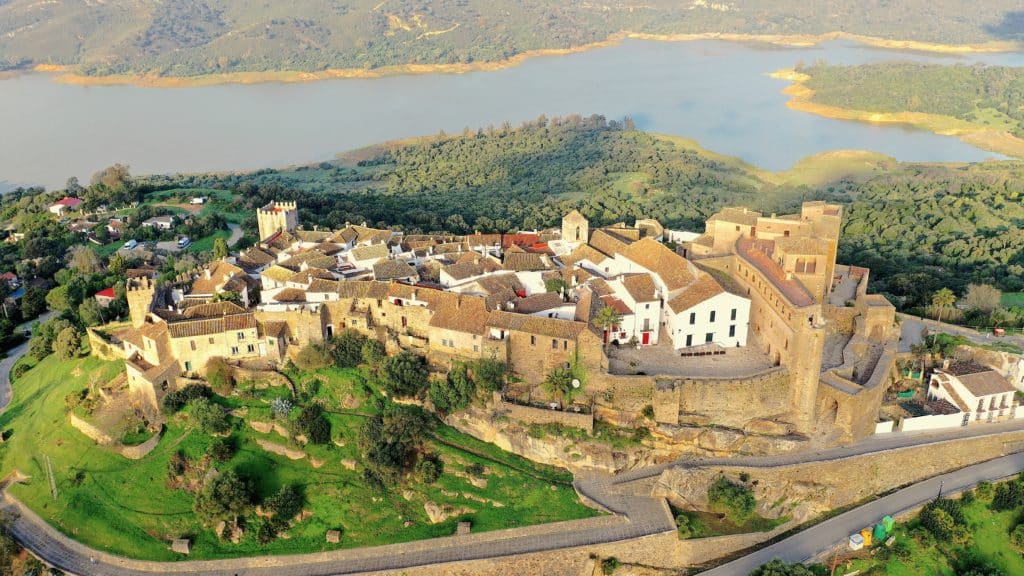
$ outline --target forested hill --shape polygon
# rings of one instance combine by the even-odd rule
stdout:
[[[872,112],[918,112],[946,116],[970,122],[979,126],[1005,130],[1020,138],[1024,138],[1024,69],[998,66],[932,65],[904,62],[847,66],[834,66],[820,63],[799,70],[810,77],[804,84],[814,91],[812,102],[848,109]]]
[[[848,205],[840,261],[872,268],[873,289],[887,293],[906,308],[925,305],[935,289],[948,286],[961,294],[969,282],[994,283],[1006,290],[1024,289],[1024,162],[1006,162],[964,166],[937,166],[865,161],[866,156],[828,155],[802,163],[801,173],[769,174],[703,151],[691,145],[632,129],[631,122],[607,122],[601,117],[540,120],[516,129],[506,126],[379,146],[349,154],[338,161],[288,170],[267,170],[246,174],[151,177],[139,179],[145,189],[217,188],[237,191],[235,209],[250,213],[271,199],[300,201],[300,218],[306,223],[340,228],[346,221],[401,227],[408,231],[493,232],[555,225],[568,210],[578,208],[597,225],[651,216],[670,226],[701,232],[705,218],[723,206],[740,205],[770,213],[793,210],[805,199],[827,199]]]
[[[769,35],[818,34],[840,31],[880,38],[950,44],[1024,40],[1024,14],[1018,0],[865,0],[857,3],[840,0],[618,0],[606,4],[560,0],[292,0],[285,2],[249,2],[242,0],[203,0],[83,2],[79,0],[0,0],[0,69],[42,64],[70,65],[85,74],[151,74],[181,76],[244,71],[318,71],[330,68],[370,69],[407,64],[446,64],[500,61],[525,51],[579,47],[624,31],[649,34],[718,33]]]

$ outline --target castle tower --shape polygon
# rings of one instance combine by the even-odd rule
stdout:
[[[572,244],[579,244],[589,242],[589,222],[579,211],[573,210],[562,218],[562,240]]]
[[[297,203],[293,202],[280,202],[274,201],[257,210],[258,229],[260,242],[281,231],[294,231],[298,225]]]
[[[144,324],[153,304],[156,286],[154,281],[147,277],[128,279],[126,289],[126,297],[128,302],[131,320],[134,327],[139,328]]]

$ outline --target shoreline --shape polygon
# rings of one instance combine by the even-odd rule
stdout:
[[[993,129],[953,117],[927,113],[913,112],[873,112],[839,107],[813,102],[814,91],[805,84],[811,77],[791,69],[783,69],[770,74],[770,77],[791,82],[781,91],[790,97],[786,104],[791,109],[832,119],[849,120],[874,124],[901,124],[925,130],[939,135],[954,136],[971,145],[985,150],[1015,158],[1024,158],[1024,140],[1005,131]]]
[[[161,76],[149,74],[126,74],[91,76],[74,72],[74,66],[63,65],[37,64],[30,71],[53,74],[57,82],[86,86],[104,86],[125,85],[158,88],[199,87],[229,84],[293,83],[340,79],[374,79],[389,76],[417,74],[460,74],[482,71],[494,71],[515,67],[530,59],[549,56],[564,56],[617,45],[628,39],[668,42],[684,42],[708,40],[770,44],[778,46],[807,47],[834,40],[848,40],[875,47],[896,50],[920,51],[944,54],[962,54],[1011,52],[1023,49],[1019,43],[995,41],[978,44],[949,45],[909,40],[894,40],[835,31],[816,35],[806,34],[776,35],[721,33],[654,34],[630,32],[614,33],[604,40],[569,48],[550,48],[525,51],[504,60],[496,61],[449,64],[407,64],[386,66],[374,69],[338,68],[315,72],[291,71],[264,71],[216,73],[193,76]]]

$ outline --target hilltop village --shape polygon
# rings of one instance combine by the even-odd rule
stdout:
[[[131,327],[90,331],[94,350],[125,358],[129,389],[136,403],[155,410],[166,393],[203,374],[215,357],[240,367],[279,368],[304,347],[353,329],[384,344],[388,355],[408,350],[425,357],[433,373],[445,374],[456,363],[488,357],[507,364],[513,377],[491,405],[492,417],[501,412],[525,423],[546,422],[592,430],[595,418],[626,427],[646,426],[669,452],[689,451],[765,453],[854,441],[874,433],[884,389],[895,359],[894,307],[880,296],[865,294],[869,271],[835,263],[843,208],[821,202],[807,202],[796,215],[765,215],[743,208],[727,208],[709,218],[703,235],[667,230],[653,219],[592,229],[579,211],[565,215],[560,229],[505,234],[411,235],[353,224],[336,231],[303,229],[295,203],[274,202],[258,210],[259,244],[162,286],[143,273],[126,281]],[[556,370],[571,371],[573,392],[557,397],[542,383]]]

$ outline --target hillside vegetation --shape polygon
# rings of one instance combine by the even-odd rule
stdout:
[[[990,66],[945,66],[903,62],[847,66],[817,64],[800,70],[811,78],[804,84],[814,92],[812,102],[848,109],[888,113],[917,112],[951,117],[982,126],[1006,130],[1018,137],[1024,137],[1024,70],[1012,67]]]
[[[631,122],[609,122],[598,116],[536,121],[515,129],[508,126],[384,145],[347,154],[336,161],[288,170],[263,170],[255,173],[148,177],[141,182],[148,188],[220,188],[239,192],[230,211],[252,214],[256,207],[274,199],[298,199],[302,222],[338,228],[348,222],[397,227],[410,231],[491,232],[554,226],[564,214],[575,207],[599,226],[651,216],[671,227],[702,232],[704,220],[724,205],[743,205],[766,213],[794,211],[803,200],[826,199],[847,205],[840,261],[872,268],[873,289],[892,295],[897,303],[908,308],[928,304],[931,293],[946,285],[961,294],[970,282],[994,283],[1008,292],[1024,289],[1024,164],[1016,161],[973,165],[917,165],[884,161],[875,155],[829,154],[803,161],[797,173],[767,174],[733,159],[707,152],[684,140],[666,138],[633,129]],[[253,215],[246,225],[255,228]]]
[[[70,66],[85,75],[144,74],[183,76],[246,71],[319,71],[327,69],[369,69],[410,64],[460,64],[501,61],[527,51],[572,48],[604,40],[622,32],[659,35],[709,33],[761,35],[816,35],[839,31],[878,38],[942,44],[964,44],[1022,40],[1020,3],[1015,0],[986,0],[983,7],[957,0],[872,0],[856,3],[828,0],[801,2],[790,0],[619,0],[606,4],[560,0],[510,0],[502,3],[485,0],[303,0],[256,3],[233,0],[178,0],[171,2],[82,2],[75,0],[8,0],[0,3],[0,70],[41,64]]]

